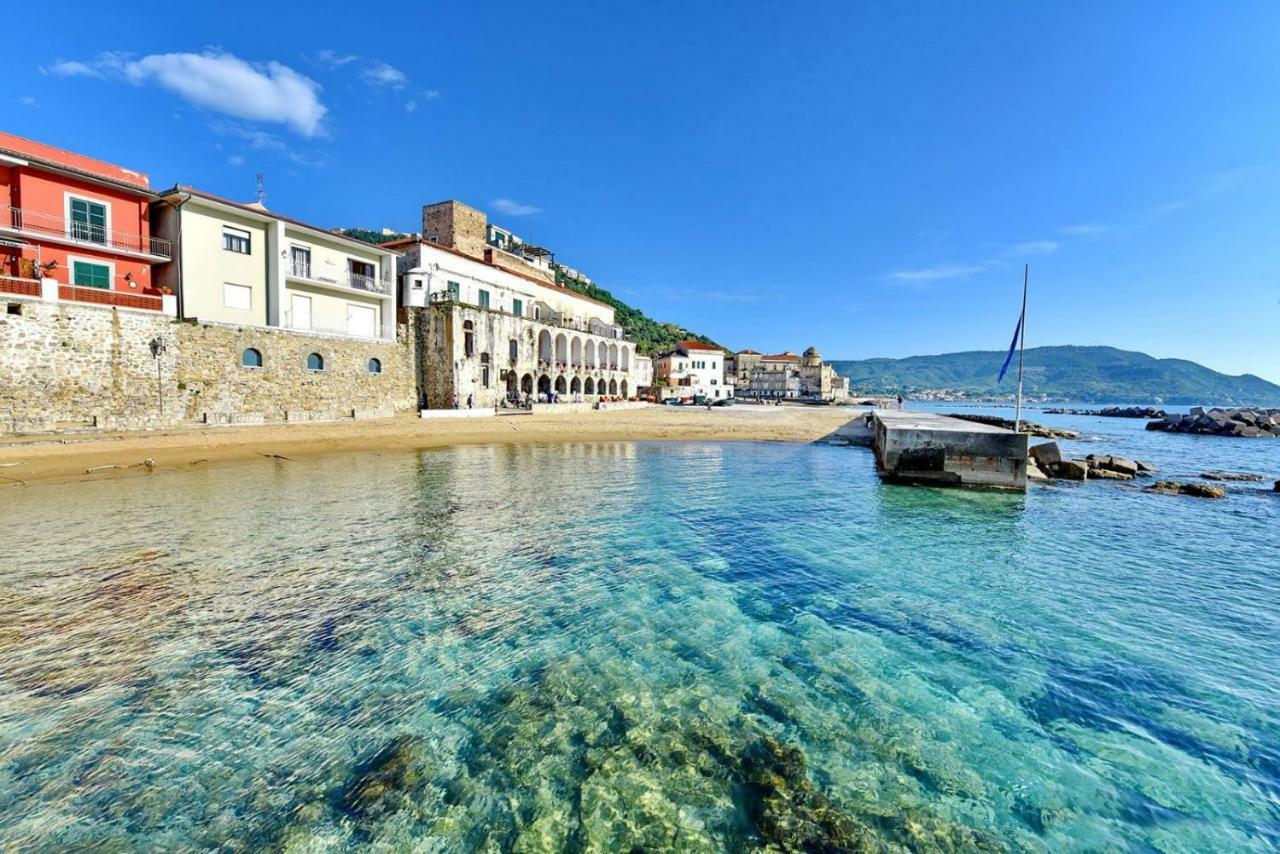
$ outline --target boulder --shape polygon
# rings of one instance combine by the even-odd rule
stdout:
[[[1101,469],[1108,470],[1133,477],[1138,473],[1139,468],[1136,462],[1123,458],[1107,455],[1089,455],[1087,460],[1091,465],[1091,469]]]
[[[1129,480],[1133,480],[1135,475],[1099,467],[1099,468],[1089,468],[1089,478],[1094,479]]]
[[[1158,471],[1158,469],[1152,465],[1140,460],[1136,460],[1135,463],[1137,465],[1139,473],[1148,474]]]
[[[1062,459],[1060,448],[1056,442],[1048,442],[1034,446],[1029,449],[1029,454],[1040,466],[1044,467],[1061,461]]]
[[[1088,461],[1074,460],[1061,460],[1049,465],[1049,473],[1054,477],[1062,479],[1083,481],[1087,479],[1089,471]]]
[[[1184,483],[1172,481],[1158,481],[1150,486],[1147,490],[1165,494],[1177,494],[1207,498],[1223,498],[1227,495],[1223,488],[1200,483]]]
[[[1280,480],[1276,480],[1274,484],[1274,491],[1278,493],[1280,493]]]
[[[1029,481],[1047,481],[1049,478],[1037,464],[1034,458],[1029,458],[1027,462],[1027,477]]]
[[[1251,473],[1235,472],[1210,471],[1201,473],[1200,477],[1205,480],[1218,481],[1232,481],[1261,482],[1265,479],[1260,475]]]

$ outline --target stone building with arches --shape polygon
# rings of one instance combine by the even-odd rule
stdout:
[[[415,237],[384,245],[400,254],[401,297],[415,320],[422,408],[487,407],[527,401],[591,402],[634,397],[639,386],[636,380],[637,356],[635,343],[624,338],[611,306],[531,274],[526,274],[450,246]]]

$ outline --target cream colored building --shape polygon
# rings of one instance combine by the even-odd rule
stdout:
[[[157,278],[157,286],[171,288],[178,298],[178,314],[185,319],[249,326],[283,327],[299,332],[394,340],[396,319],[395,252],[275,214],[259,204],[238,204],[183,185],[164,192],[152,208],[152,232],[177,244],[176,259]]]

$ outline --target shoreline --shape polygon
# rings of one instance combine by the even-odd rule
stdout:
[[[864,411],[858,408],[737,406],[710,410],[655,406],[645,409],[567,413],[510,414],[486,418],[422,419],[415,413],[368,420],[244,426],[183,428],[82,435],[36,435],[12,437],[0,446],[0,488],[175,472],[286,457],[289,461],[355,452],[410,451],[474,444],[519,444],[616,441],[760,441],[812,442],[829,434]]]

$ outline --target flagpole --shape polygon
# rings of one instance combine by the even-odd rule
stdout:
[[[1020,326],[1020,339],[1017,396],[1015,418],[1015,432],[1020,432],[1021,412],[1023,385],[1023,368],[1025,345],[1025,334],[1027,295],[1029,272],[1029,264],[1024,264],[1024,288]]]

